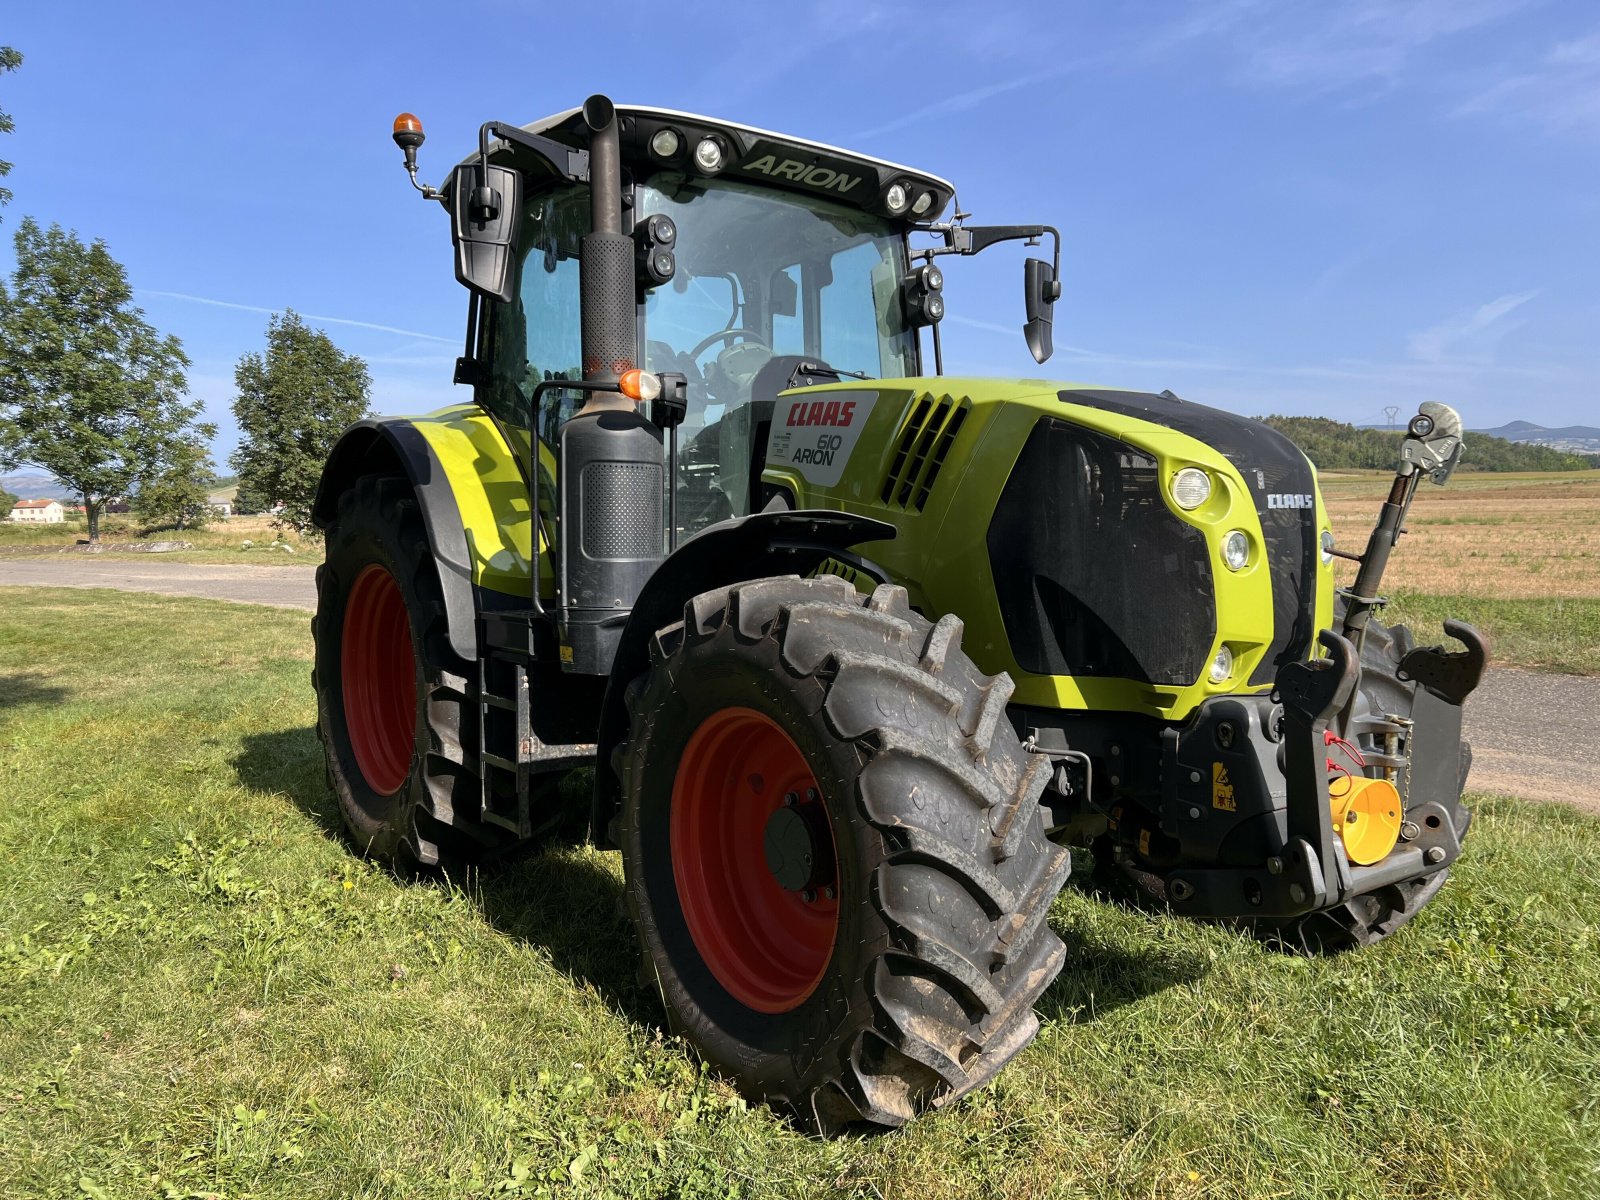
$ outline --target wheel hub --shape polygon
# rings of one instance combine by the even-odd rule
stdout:
[[[669,833],[674,882],[685,925],[706,969],[735,1000],[760,1013],[783,1013],[799,1007],[817,989],[831,959],[840,919],[833,828],[812,769],[794,741],[775,720],[751,708],[729,707],[705,717],[686,743],[673,784]]]
[[[833,876],[831,833],[828,828],[826,814],[819,803],[788,804],[773,811],[767,821],[763,839],[767,869],[786,892],[812,894]]]

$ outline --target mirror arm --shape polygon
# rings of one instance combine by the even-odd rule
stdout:
[[[490,138],[494,137],[506,144],[530,150],[541,158],[560,176],[573,182],[589,182],[589,155],[587,151],[572,148],[540,135],[529,133],[517,126],[497,121],[489,121],[480,126],[480,164],[486,168],[491,151]]]

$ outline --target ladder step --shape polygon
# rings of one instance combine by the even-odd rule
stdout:
[[[480,693],[480,697],[484,705],[512,712],[518,712],[518,705],[516,700],[488,693]]]

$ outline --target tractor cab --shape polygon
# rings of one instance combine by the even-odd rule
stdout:
[[[614,108],[620,169],[620,228],[632,243],[637,367],[684,378],[685,401],[673,474],[670,545],[716,522],[756,511],[768,500],[760,481],[774,399],[799,385],[918,376],[924,368],[919,329],[930,326],[937,350],[937,322],[943,316],[942,274],[931,262],[940,253],[973,253],[997,241],[1055,234],[1045,227],[970,228],[937,220],[955,197],[950,182],[897,164],[746,126],[659,108],[621,106]],[[590,132],[581,109],[513,129],[498,124],[478,155],[465,160],[438,195],[457,215],[457,248],[488,232],[497,247],[492,260],[475,259],[470,249],[458,255],[458,276],[474,291],[472,327],[486,336],[473,355],[488,376],[485,404],[513,429],[527,428],[528,399],[539,382],[582,377],[582,240],[594,230],[594,190],[585,178]],[[507,195],[520,194],[515,220],[476,221],[459,196],[498,170]],[[535,422],[549,465],[558,430],[588,400],[583,394],[552,389]],[[1054,297],[1054,265],[1036,262],[1029,271],[1048,266],[1039,305],[1045,313]],[[913,233],[930,234],[944,245],[913,247]],[[474,271],[479,260],[492,263],[494,279]]]

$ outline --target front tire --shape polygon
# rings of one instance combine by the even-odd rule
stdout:
[[[646,975],[659,987],[671,1022],[748,1095],[787,1108],[807,1127],[825,1131],[858,1121],[892,1127],[983,1084],[1030,1041],[1038,1026],[1032,1005],[1061,968],[1065,949],[1045,918],[1071,867],[1068,851],[1046,840],[1037,800],[1049,778],[1049,760],[1024,753],[1005,715],[1011,680],[982,675],[959,648],[961,623],[950,615],[933,624],[910,610],[903,588],[885,585],[866,598],[840,579],[764,579],[701,595],[686,605],[685,619],[655,635],[651,669],[629,687],[630,736],[619,754],[625,788],[620,832],[628,901],[641,934]]]

